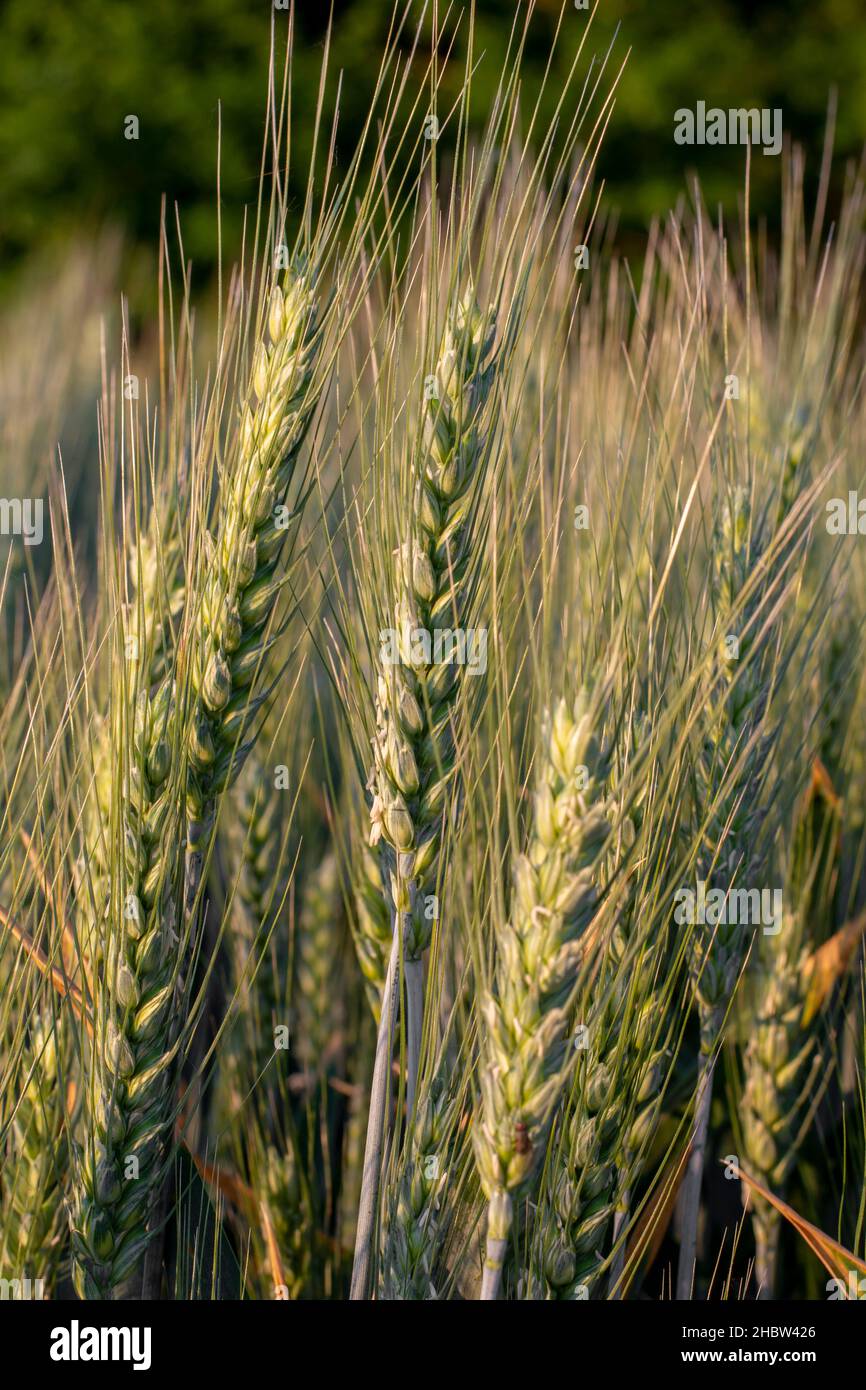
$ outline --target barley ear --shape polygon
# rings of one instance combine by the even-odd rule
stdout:
[[[476,1161],[483,1190],[489,1201],[488,1244],[482,1299],[496,1298],[514,1197],[531,1189],[545,1151],[553,1114],[569,1073],[567,1006],[577,978],[583,950],[583,938],[598,904],[597,870],[610,830],[603,803],[608,760],[600,738],[600,712],[594,699],[584,690],[570,709],[563,699],[545,723],[529,850],[515,860],[510,919],[498,936],[495,984],[481,991],[480,1011],[482,1027],[481,1103],[473,1134]]]
[[[283,284],[274,288],[269,305],[266,336],[256,350],[247,401],[242,409],[236,460],[220,484],[218,533],[211,545],[198,633],[193,643],[193,679],[197,694],[190,749],[191,768],[187,788],[188,815],[185,895],[187,912],[193,909],[212,836],[216,800],[234,781],[250,748],[253,722],[264,697],[255,693],[268,645],[267,630],[284,581],[279,571],[280,554],[299,511],[289,509],[288,498],[299,456],[318,397],[316,370],[323,335],[315,268],[302,258],[288,270]]]
[[[454,711],[462,679],[452,651],[440,651],[442,627],[460,626],[469,582],[473,530],[471,501],[489,445],[485,414],[496,370],[493,314],[480,312],[471,291],[452,305],[433,380],[436,387],[425,397],[423,463],[414,501],[411,535],[399,554],[396,623],[400,658],[379,671],[371,774],[370,846],[380,848],[392,914],[390,953],[383,991],[352,1284],[353,1298],[364,1297],[368,1288],[378,1187],[388,1066],[406,962],[415,977],[407,999],[407,1027],[411,1043],[407,1082],[409,1106],[414,1103],[423,998],[417,964],[431,939],[432,922],[425,911],[426,885],[435,884],[441,845],[443,815],[452,798],[456,763]],[[432,647],[417,654],[410,635],[418,627],[426,632]]]
[[[433,1267],[437,1245],[443,1236],[443,1217],[441,1192],[445,1184],[453,1138],[453,1128],[458,1108],[445,1071],[441,1072],[420,1089],[411,1136],[407,1143],[403,1170],[397,1185],[397,1192],[386,1227],[381,1267],[380,1296],[383,1300],[424,1301],[437,1297]]]
[[[333,851],[328,850],[311,872],[302,887],[301,904],[298,921],[295,968],[295,987],[298,1054],[307,1071],[314,1074],[327,1069],[329,1048],[333,1045],[341,1020],[338,981],[342,949],[342,901],[337,861]]]
[[[121,778],[115,782],[120,801],[112,821],[122,842],[112,854],[121,871],[112,885],[104,952],[96,975],[100,1003],[87,1078],[91,1131],[77,1161],[77,1196],[73,1224],[74,1279],[80,1298],[116,1297],[139,1268],[148,1240],[147,1221],[153,1196],[163,1179],[165,1133],[170,1122],[172,1073],[177,1020],[173,1011],[182,984],[177,975],[180,797],[181,767],[176,758],[178,734],[172,684],[166,681],[152,697],[142,690],[135,706],[128,763]]]
[[[742,1104],[744,1154],[749,1172],[781,1198],[808,1128],[810,1109],[819,1087],[822,1061],[821,1032],[815,1019],[806,1013],[813,958],[832,932],[833,902],[841,854],[841,805],[823,771],[816,768],[811,783],[796,807],[784,899],[788,907],[771,932],[761,935],[751,971],[755,1006],[743,1055],[745,1082]],[[759,1299],[774,1298],[780,1222],[779,1211],[755,1192],[750,1201],[756,1248],[755,1272]]]
[[[0,1227],[0,1277],[13,1283],[20,1280],[38,1281],[49,1297],[53,1296],[63,1245],[66,1222],[62,1176],[67,1166],[66,1116],[64,1112],[62,1051],[64,1038],[63,1019],[59,1015],[52,1017],[45,1002],[34,1008],[28,1044],[17,1063],[22,1085],[21,1095],[11,1098],[15,1108],[3,1155],[2,1223]]]
[[[479,309],[470,291],[453,306],[425,407],[423,464],[414,502],[413,530],[398,559],[399,599],[394,617],[400,659],[379,669],[376,707],[370,845],[382,847],[390,898],[404,925],[406,957],[417,960],[430,943],[432,923],[424,911],[424,887],[435,883],[443,813],[450,797],[455,767],[453,708],[464,676],[452,645],[453,632],[466,618],[466,596],[471,576],[471,547],[474,534],[472,496],[486,452],[486,410],[495,376],[494,319]],[[417,648],[411,636],[417,629],[428,635],[429,650]]]
[[[709,881],[724,846],[725,891],[736,874],[742,879],[756,865],[755,845],[762,812],[760,798],[770,745],[762,735],[768,695],[767,640],[759,641],[749,624],[755,608],[755,596],[744,605],[743,598],[760,563],[763,539],[752,533],[751,509],[747,492],[738,488],[731,503],[725,504],[713,534],[713,596],[718,628],[718,643],[703,739],[698,761],[698,794],[701,807],[711,809],[700,876]],[[725,921],[694,923],[690,943],[689,967],[700,1020],[700,1059],[691,1152],[682,1192],[682,1229],[676,1298],[689,1299],[693,1281],[701,1187],[712,1098],[716,1045],[743,963],[748,943],[747,928],[725,915]],[[725,626],[738,613],[741,630],[738,659],[731,661],[726,646]]]

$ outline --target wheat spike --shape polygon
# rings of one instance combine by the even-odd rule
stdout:
[[[268,643],[267,630],[283,581],[278,561],[291,524],[297,520],[299,510],[289,513],[286,500],[318,395],[314,379],[323,333],[314,267],[298,259],[271,295],[267,322],[268,336],[257,347],[248,399],[242,411],[237,461],[220,488],[218,533],[209,546],[211,564],[205,582],[199,638],[194,644],[193,677],[198,696],[189,751],[191,768],[186,790],[187,814],[186,910],[194,904],[213,829],[216,798],[234,782],[251,744],[245,742],[264,697],[254,693],[256,679],[262,672]]]
[[[134,710],[131,757],[125,773],[118,829],[123,881],[113,885],[104,950],[96,984],[101,1006],[87,1080],[92,1130],[79,1156],[73,1231],[74,1279],[81,1298],[114,1297],[138,1268],[147,1242],[146,1215],[163,1174],[165,1130],[169,1122],[174,1004],[177,981],[180,804],[175,705],[171,682],[165,681],[151,698],[142,690]]]
[[[387,1225],[381,1268],[381,1296],[384,1300],[423,1301],[436,1297],[433,1264],[437,1244],[443,1233],[439,1228],[443,1215],[440,1203],[440,1193],[445,1184],[456,1105],[445,1075],[441,1074],[420,1091],[411,1138],[405,1158],[405,1168],[399,1182],[394,1207]]]
[[[543,1156],[554,1110],[567,1075],[567,1008],[584,948],[582,938],[599,902],[595,873],[610,830],[604,809],[602,785],[608,766],[599,736],[598,713],[590,696],[582,691],[571,710],[562,699],[545,729],[529,850],[515,861],[511,916],[498,941],[495,989],[484,990],[480,1003],[483,1031],[480,1113],[473,1134],[476,1160],[483,1189],[489,1201],[487,1245],[482,1299],[496,1298],[511,1220],[514,1195],[529,1189]]]
[[[841,806],[823,770],[818,767],[796,810],[784,898],[788,906],[773,932],[761,935],[752,970],[753,1013],[743,1057],[745,1085],[742,1101],[743,1138],[747,1170],[778,1196],[783,1196],[808,1126],[809,1108],[819,1081],[821,1055],[819,1023],[808,1008],[812,960],[832,931],[834,897],[840,857]],[[756,1245],[756,1277],[759,1298],[774,1297],[780,1218],[779,1211],[756,1193],[750,1198]]]
[[[405,949],[408,959],[418,959],[429,944],[433,922],[424,905],[425,889],[435,883],[443,813],[449,797],[455,764],[452,710],[461,681],[461,671],[445,638],[466,619],[465,594],[469,577],[473,530],[472,497],[485,451],[485,412],[495,376],[494,317],[479,310],[470,292],[457,302],[450,314],[444,342],[433,376],[436,388],[425,404],[425,462],[416,493],[413,533],[399,556],[400,595],[394,617],[400,658],[379,669],[374,748],[370,844],[383,846],[391,901],[405,925]],[[364,963],[369,979],[376,961],[384,963],[374,945]],[[428,635],[428,649],[411,638],[419,630]]]
[[[731,503],[724,506],[713,534],[713,594],[716,613],[721,623],[704,735],[697,763],[700,805],[711,810],[701,871],[703,880],[718,881],[726,892],[735,876],[742,883],[757,866],[756,838],[763,813],[760,797],[769,753],[769,740],[761,735],[769,691],[766,636],[760,641],[748,625],[755,610],[756,595],[744,606],[741,600],[762,554],[763,537],[752,534],[751,509],[747,492],[739,487]],[[689,1298],[694,1266],[700,1193],[712,1095],[715,1048],[744,962],[750,929],[730,913],[723,922],[712,921],[694,923],[689,943],[689,968],[700,1021],[700,1059],[692,1147],[682,1195],[683,1217],[676,1297]],[[738,660],[729,660],[724,623],[742,610]]]
[[[18,1063],[23,1086],[22,1095],[9,1099],[15,1103],[15,1116],[8,1130],[3,1163],[3,1216],[0,1241],[0,1277],[10,1281],[25,1279],[40,1281],[48,1297],[53,1295],[66,1225],[62,1176],[66,1168],[67,1147],[58,1036],[62,1037],[62,1018],[51,1018],[44,1005],[35,1007],[28,1045]]]
[[[341,1018],[339,976],[342,947],[342,900],[337,858],[329,849],[309,876],[303,887],[297,934],[295,976],[298,1055],[309,1072],[325,1069],[328,1059],[328,1049],[339,1029]]]

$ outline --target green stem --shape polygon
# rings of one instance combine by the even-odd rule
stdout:
[[[395,909],[393,915],[393,932],[391,949],[383,992],[371,1090],[350,1295],[351,1301],[366,1299],[369,1286],[372,1245],[378,1199],[380,1173],[385,1124],[387,1096],[394,1033],[399,1001],[402,915]]]
[[[424,980],[423,959],[406,959],[404,966],[406,993],[407,1061],[407,1089],[406,1112],[410,1124],[414,1108],[420,1062],[423,1022],[424,1000]]]
[[[612,1302],[622,1299],[621,1281],[625,1267],[626,1252],[625,1229],[630,1207],[631,1193],[627,1178],[625,1178],[614,1217],[612,1240],[614,1250],[609,1281],[609,1297]],[[628,1157],[626,1157],[626,1173],[628,1170]]]
[[[692,1138],[692,1147],[683,1188],[682,1221],[676,1297],[679,1301],[691,1299],[695,1268],[697,1245],[697,1236],[703,1173],[705,1163],[715,1065],[715,1058],[702,1050],[702,1067],[699,1083]]]
[[[775,1296],[775,1281],[780,1229],[780,1217],[778,1212],[768,1206],[766,1210],[760,1210],[756,1207],[753,1220],[756,1247],[755,1270],[757,1286],[756,1296],[760,1300],[772,1300]],[[762,1199],[754,1199],[763,1204]]]
[[[480,1301],[497,1301],[513,1213],[512,1198],[508,1192],[500,1188],[493,1192],[488,1207],[488,1226]]]

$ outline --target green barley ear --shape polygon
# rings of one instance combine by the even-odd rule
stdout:
[[[140,670],[141,702],[146,702],[155,688],[173,676],[175,637],[185,601],[182,567],[182,549],[177,524],[178,498],[176,488],[167,499],[155,498],[147,528],[129,546],[128,578],[131,595],[124,639],[124,654],[130,672]],[[81,954],[86,968],[99,962],[106,930],[105,923],[111,892],[109,865],[110,815],[113,781],[116,770],[109,720],[98,713],[93,716],[90,744],[92,759],[92,779],[85,798],[83,824],[84,854],[74,869]]]
[[[602,1054],[615,1050],[611,1036],[593,1042],[580,1053],[575,1076],[574,1099],[564,1118],[562,1131],[550,1157],[553,1168],[546,1194],[544,1219],[539,1221],[537,1264],[541,1272],[540,1290],[530,1280],[529,1295],[575,1302],[590,1297],[597,1286],[607,1254],[616,1206],[617,1162],[631,1109],[627,1092],[615,1062],[606,1066]],[[601,1030],[590,1027],[590,1037]]]
[[[210,545],[198,641],[194,643],[193,678],[198,697],[194,715],[187,794],[188,822],[186,902],[188,912],[196,899],[203,865],[211,840],[217,798],[236,778],[250,745],[244,743],[264,697],[254,692],[268,646],[268,629],[284,579],[278,569],[281,552],[303,504],[303,496],[289,506],[299,455],[322,387],[317,372],[324,325],[314,263],[298,257],[272,292],[267,315],[267,336],[257,345],[248,396],[242,411],[236,461],[220,483],[218,535]]]
[[[705,833],[708,848],[701,866],[703,879],[711,879],[713,869],[729,882],[755,866],[755,843],[762,814],[759,798],[769,747],[760,736],[769,693],[765,639],[759,639],[750,623],[755,611],[754,601],[744,607],[742,597],[761,558],[761,541],[752,534],[750,505],[746,491],[738,488],[732,504],[725,505],[713,535],[713,595],[715,609],[722,621],[737,619],[737,656],[732,660],[728,644],[733,634],[720,631],[704,736],[698,762],[699,798],[702,806],[712,809]],[[712,1051],[741,968],[747,944],[746,930],[741,924],[696,924],[692,940],[691,972],[701,1017],[702,1047],[706,1056]],[[724,844],[724,855],[716,853]]]
[[[47,1000],[34,1006],[27,1045],[17,1063],[22,1092],[9,1098],[9,1110],[15,1109],[4,1146],[0,1236],[0,1276],[5,1280],[39,1280],[49,1298],[53,1296],[63,1245],[66,1223],[62,1178],[67,1166],[66,1116],[64,1111],[63,1062],[60,1054],[66,1044],[63,1016],[50,1014]]]
[[[818,1085],[822,1059],[818,1021],[809,1013],[810,961],[831,932],[833,904],[840,858],[841,806],[822,768],[817,766],[810,786],[797,806],[785,895],[786,908],[775,932],[761,935],[752,973],[755,1001],[744,1057],[745,1086],[742,1102],[744,1156],[749,1171],[778,1196],[782,1196],[808,1125],[810,1107]],[[755,1192],[750,1199],[756,1246],[756,1279],[760,1298],[773,1298],[781,1216],[777,1209]]]
[[[822,678],[820,684],[818,701],[821,717],[818,749],[821,762],[827,770],[832,783],[846,794],[849,781],[862,783],[862,778],[849,778],[847,764],[856,752],[858,689],[862,681],[863,624],[857,618],[851,594],[845,591],[835,596],[828,618],[828,628],[821,657]],[[860,797],[855,796],[846,817],[850,822],[850,813],[862,814]]]
[[[622,1263],[624,1222],[628,1215],[631,1181],[637,1169],[636,1158],[657,1120],[669,1059],[659,1040],[669,993],[666,979],[658,977],[658,952],[650,941],[641,944],[634,956],[627,948],[620,920],[610,934],[602,976],[594,991],[602,995],[588,1013],[584,1046],[579,1051],[570,1098],[564,1109],[562,1131],[552,1144],[546,1182],[538,1204],[536,1242],[533,1261],[529,1289],[529,1296],[572,1301],[595,1297],[612,1254],[611,1282],[615,1290]],[[614,987],[610,999],[602,992],[607,982]],[[629,1001],[616,997],[625,991],[633,996]]]
[[[339,982],[343,944],[343,927],[342,896],[337,859],[332,850],[328,850],[303,883],[297,927],[295,961],[296,1041],[298,1056],[309,1073],[327,1070],[329,1054],[341,1024],[341,1004]]]
[[[112,669],[112,710],[108,717],[94,719],[93,778],[84,807],[84,863],[78,867],[76,898],[82,971],[95,1000],[94,1039],[86,1048],[83,1084],[89,1129],[76,1153],[72,1225],[73,1280],[81,1298],[105,1298],[135,1291],[148,1238],[148,1216],[165,1174],[165,1142],[171,1123],[175,1051],[183,1019],[182,928],[179,899],[183,793],[186,776],[175,676],[174,630],[182,608],[181,548],[176,527],[177,497],[171,497],[160,515],[161,502],[153,506],[147,529],[126,551],[131,603],[118,603],[117,638]]]
[[[616,887],[616,914],[597,954],[597,969],[574,1009],[580,1021],[574,1077],[552,1137],[536,1203],[526,1283],[528,1297],[573,1301],[603,1296],[620,1297],[625,1257],[625,1231],[631,1212],[633,1185],[658,1118],[669,1064],[670,1004],[679,979],[670,962],[665,881],[672,813],[683,791],[681,777],[663,786],[664,766],[649,720],[634,712],[617,727],[606,814],[617,827],[605,865],[605,880]]]
[[[413,532],[398,558],[400,592],[394,619],[398,651],[379,671],[374,748],[370,844],[384,846],[387,879],[393,904],[406,926],[405,948],[408,959],[418,959],[430,943],[433,922],[424,910],[424,887],[435,884],[443,813],[449,799],[455,764],[452,711],[461,681],[461,670],[454,658],[452,629],[459,629],[467,617],[467,594],[472,581],[473,495],[487,451],[487,408],[495,376],[494,315],[480,311],[470,290],[451,309],[442,349],[425,389],[424,457],[414,505]],[[427,634],[430,650],[412,640],[417,630]]]
[[[599,703],[582,691],[572,709],[562,700],[545,723],[529,850],[515,862],[510,921],[502,928],[497,945],[495,987],[482,990],[480,1004],[483,1032],[480,1112],[473,1134],[477,1167],[489,1203],[487,1248],[482,1299],[496,1298],[515,1197],[530,1189],[544,1154],[552,1116],[568,1075],[567,1008],[585,949],[584,936],[598,905],[597,872],[610,830],[604,807],[608,757],[601,744]]]
[[[310,1269],[312,1216],[310,1199],[293,1124],[286,1069],[291,1055],[276,1030],[290,1019],[289,978],[291,957],[286,896],[290,881],[287,847],[292,827],[292,812],[285,810],[259,746],[252,750],[233,788],[232,810],[238,822],[229,838],[237,868],[228,908],[231,1017],[217,1052],[219,1065],[211,1125],[220,1159],[232,1167],[250,1195],[240,1238],[252,1238],[251,1284],[255,1297],[296,1299],[307,1286]]]
[[[718,635],[705,723],[697,763],[697,797],[706,819],[702,832],[706,847],[699,861],[699,875],[704,882],[719,879],[726,893],[734,879],[742,884],[758,865],[756,843],[763,813],[761,800],[771,744],[763,729],[770,688],[770,640],[757,621],[762,585],[755,582],[766,575],[764,538],[753,522],[747,490],[738,487],[731,502],[724,505],[712,536],[712,592]],[[676,1297],[689,1299],[693,1277],[701,1185],[712,1096],[715,1048],[746,956],[751,929],[725,914],[725,920],[697,922],[690,929],[688,963],[700,1021],[700,1062],[692,1147],[682,1195],[682,1229]],[[732,635],[737,643],[736,651],[729,650]],[[736,635],[726,630],[736,623]]]
[[[283,1290],[274,1290],[273,1258],[269,1256],[268,1242],[260,1228],[255,1231],[258,1248],[257,1266],[260,1271],[270,1267],[270,1279],[260,1273],[263,1297],[280,1297],[295,1300],[302,1296],[310,1273],[310,1222],[309,1207],[299,1175],[299,1165],[293,1145],[289,1143],[280,1145],[268,1144],[261,1163],[256,1168],[261,1193],[260,1198],[263,1211],[270,1224],[279,1257],[279,1265],[286,1286]]]
[[[289,958],[287,935],[281,928],[280,911],[284,904],[287,874],[282,866],[287,834],[281,796],[275,792],[258,748],[252,750],[235,784],[232,809],[234,822],[230,842],[237,866],[230,911],[229,972],[233,1003],[232,1016],[220,1046],[218,1077],[214,1095],[215,1129],[220,1139],[232,1137],[237,1113],[274,1056],[274,1027],[286,1018],[285,982]]]
[[[177,756],[179,733],[173,683],[166,680],[152,696],[142,689],[131,713],[128,760],[113,784],[118,795],[112,883],[106,938],[96,986],[100,1004],[87,1080],[91,1130],[78,1162],[76,1204],[72,1231],[75,1284],[81,1298],[114,1297],[139,1269],[148,1240],[147,1221],[152,1201],[163,1179],[166,1131],[170,1122],[177,993],[177,947],[182,929],[179,920],[180,861],[177,853],[184,766]]]
[[[426,1301],[437,1297],[434,1275],[435,1255],[445,1235],[444,1192],[447,1186],[447,1175],[454,1149],[454,1131],[460,1110],[453,1077],[442,1068],[430,1083],[420,1086],[413,1124],[385,1231],[380,1276],[380,1297],[387,1301]]]
[[[485,466],[495,433],[489,405],[502,356],[494,350],[495,324],[492,310],[481,312],[470,289],[450,306],[445,333],[433,374],[425,383],[424,422],[410,531],[398,551],[393,650],[380,653],[371,774],[370,846],[380,848],[393,917],[379,1023],[380,1040],[371,1098],[365,1185],[357,1231],[352,1298],[364,1297],[368,1281],[387,1079],[386,1065],[396,1023],[398,993],[405,981],[407,1037],[407,1107],[413,1109],[419,1060],[424,998],[422,955],[431,941],[434,913],[429,899],[436,884],[444,817],[453,800],[456,760],[456,714],[465,683],[454,644],[465,641],[478,557],[473,543],[481,509],[474,505],[485,487]],[[368,971],[376,962],[376,942],[364,955]]]

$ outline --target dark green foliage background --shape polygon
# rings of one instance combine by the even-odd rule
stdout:
[[[107,219],[120,224],[135,242],[155,246],[162,194],[181,208],[186,253],[207,273],[216,255],[215,192],[218,100],[222,102],[222,185],[227,249],[236,248],[244,205],[255,202],[273,0],[0,0],[0,286],[7,284],[22,256]],[[684,188],[690,169],[698,170],[708,201],[735,205],[745,165],[742,149],[682,149],[673,143],[673,111],[696,104],[782,106],[785,132],[806,145],[813,173],[820,152],[829,88],[835,84],[840,98],[836,151],[858,155],[866,130],[866,27],[863,0],[789,0],[760,4],[734,0],[602,0],[587,49],[602,53],[618,22],[622,24],[611,73],[632,48],[600,165],[611,199],[626,227],[642,227],[653,213],[663,213]],[[340,68],[346,73],[342,101],[347,143],[363,119],[390,18],[391,0],[336,0],[331,92]],[[324,0],[298,0],[295,64],[295,165],[299,197],[309,148],[328,7]],[[485,52],[472,105],[479,121],[490,103],[516,0],[477,0],[477,49]],[[535,95],[563,0],[539,0],[528,53],[526,97]],[[756,155],[752,204],[769,215],[778,204],[778,160]],[[556,70],[564,71],[588,20],[567,0]],[[124,117],[132,112],[140,118],[140,140],[124,140]],[[449,90],[453,96],[460,82],[460,62],[451,68]],[[549,110],[558,92],[555,70],[545,102]],[[286,33],[286,14],[276,12],[278,33]],[[463,52],[467,28],[465,19],[455,52]]]

